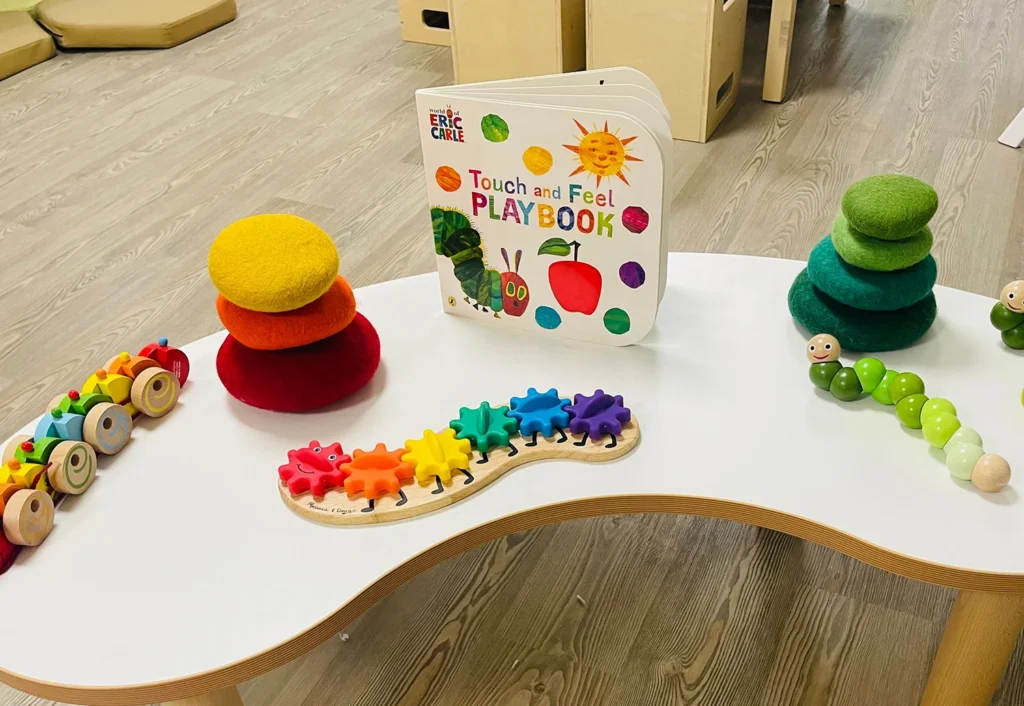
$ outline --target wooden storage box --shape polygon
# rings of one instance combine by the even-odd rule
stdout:
[[[445,46],[450,45],[450,38],[448,9],[448,0],[399,0],[399,17],[401,25],[401,38],[406,41]]]
[[[455,83],[470,83],[559,73],[584,69],[586,64],[585,0],[449,0],[449,17]]]
[[[741,76],[747,6],[746,0],[588,0],[587,15],[588,69],[631,66],[647,74],[656,84],[671,115],[673,136],[677,139],[705,142],[735,102]]]

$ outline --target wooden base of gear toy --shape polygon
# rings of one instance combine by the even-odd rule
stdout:
[[[597,391],[593,396],[577,395],[572,405],[553,390],[543,394],[531,389],[525,398],[513,398],[511,406],[492,407],[488,403],[460,410],[460,419],[441,432],[425,431],[423,436],[391,451],[382,443],[370,451],[354,450],[352,459],[342,453],[339,443],[325,446],[313,441],[307,448],[289,451],[289,464],[280,468],[279,492],[286,505],[298,515],[317,522],[334,525],[370,524],[404,519],[432,512],[469,496],[518,466],[545,459],[562,459],[589,462],[611,461],[630,452],[640,440],[640,426],[619,398]]]

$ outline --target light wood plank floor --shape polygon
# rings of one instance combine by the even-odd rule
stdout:
[[[342,253],[342,272],[357,286],[434,268],[412,98],[414,88],[451,82],[449,50],[400,42],[395,0],[240,0],[240,18],[231,25],[170,51],[67,54],[0,84],[0,433],[3,438],[112,351],[135,348],[161,334],[183,343],[219,329],[205,267],[206,248],[222,226],[251,213],[283,210],[307,216],[333,234]],[[459,557],[412,581],[348,627],[349,641],[332,640],[298,661],[243,686],[248,706],[317,706],[323,704],[565,705],[630,704],[901,706],[917,702],[953,593],[893,577],[793,538],[719,521],[630,515],[570,523],[506,538]],[[1024,3],[1017,0],[850,0],[845,10],[829,10],[823,0],[804,0],[798,13],[789,103],[768,106],[759,100],[769,10],[752,7],[745,74],[739,102],[709,145],[675,143],[672,248],[803,258],[828,228],[845,187],[859,177],[887,169],[914,174],[936,185],[942,202],[933,224],[942,283],[992,295],[1024,270],[1024,185],[1021,153],[996,144],[996,138],[1024,103]],[[996,704],[1024,704],[1024,651],[1019,650]],[[2,705],[43,703],[8,690],[0,693]]]

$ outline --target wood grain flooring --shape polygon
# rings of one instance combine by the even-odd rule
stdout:
[[[0,436],[6,436],[112,351],[135,348],[161,334],[183,343],[219,329],[205,267],[206,248],[221,227],[252,212],[283,211],[307,216],[333,234],[341,251],[343,274],[358,286],[433,269],[412,91],[452,80],[449,49],[400,42],[395,0],[241,0],[238,21],[172,51],[68,53],[0,84]],[[247,706],[408,705],[552,706],[561,705],[904,706],[917,702],[953,596],[950,591],[890,576],[809,543],[729,522],[686,517],[624,516],[567,523],[505,538],[445,563],[399,589],[347,628],[348,641],[331,640],[305,657],[243,686]],[[829,9],[824,0],[804,0],[798,9],[788,103],[773,106],[759,101],[769,8],[752,6],[740,99],[709,144],[675,143],[672,248],[802,258],[828,228],[848,183],[882,169],[914,174],[936,185],[942,204],[933,222],[942,283],[991,295],[1024,271],[1024,157],[995,140],[1024,103],[1024,9],[1022,0],[849,0],[845,9]],[[1024,705],[1024,651],[1019,649],[995,704]],[[0,706],[44,703],[9,690],[0,690]]]

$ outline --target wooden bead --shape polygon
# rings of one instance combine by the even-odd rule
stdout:
[[[3,526],[5,535],[10,542],[23,546],[37,546],[43,542],[52,529],[54,516],[54,504],[49,495],[39,490],[25,489],[15,493],[7,503],[3,515]]]
[[[811,363],[820,363],[840,360],[841,352],[841,347],[838,341],[834,336],[827,334],[818,334],[808,341],[806,349],[807,360]]]
[[[77,495],[85,492],[95,479],[97,464],[97,459],[94,449],[87,443],[76,441],[65,441],[55,448],[50,457],[50,464],[47,470],[50,485],[58,492]]]
[[[1011,471],[1008,462],[1000,456],[993,454],[985,454],[977,462],[971,472],[971,481],[978,489],[984,492],[997,492],[1007,485],[1011,476]]]
[[[84,440],[92,446],[97,453],[112,455],[123,449],[130,439],[132,428],[132,418],[123,406],[112,403],[101,403],[94,406],[86,416],[85,423],[83,429]]]
[[[151,367],[140,372],[131,388],[131,399],[134,406],[143,414],[150,417],[161,417],[168,413],[176,404],[179,393],[179,383],[177,379],[171,372],[159,367]]]
[[[31,441],[32,437],[28,435],[15,435],[5,447],[0,458],[0,463],[6,464],[9,460],[14,458],[16,453],[24,442]]]
[[[1024,312],[1024,281],[1020,280],[1016,280],[1007,284],[1001,292],[1000,300],[1004,306],[1016,313]]]

